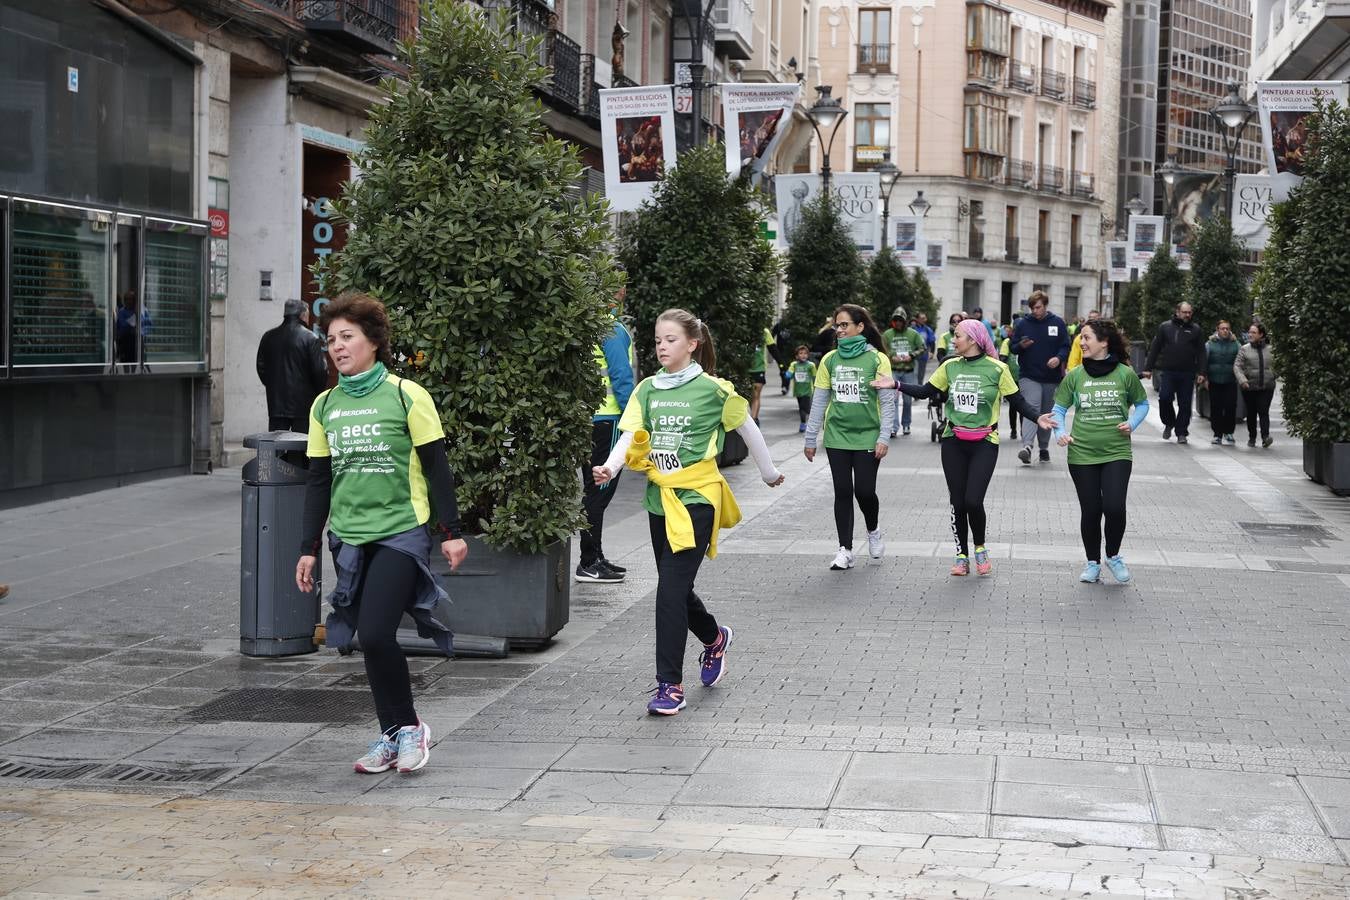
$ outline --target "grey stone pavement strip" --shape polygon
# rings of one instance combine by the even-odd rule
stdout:
[[[896,864],[895,851],[945,853],[945,840],[1109,846],[1145,851],[1343,863],[1350,844],[1349,576],[1335,570],[1350,560],[1350,504],[1303,478],[1300,446],[1278,427],[1272,451],[1210,447],[1198,421],[1189,448],[1160,442],[1156,419],[1138,434],[1125,553],[1136,576],[1132,585],[1078,585],[1077,507],[1059,449],[1050,465],[1021,466],[1006,445],[988,497],[993,576],[949,579],[945,489],[922,407],[915,407],[915,436],[897,440],[879,478],[887,555],[840,574],[826,570],[835,545],[826,465],[803,460],[791,401],[767,395],[762,421],[788,484],[769,491],[748,464],[728,471],[747,518],[722,538],[722,555],[704,564],[698,591],[736,632],[727,680],[712,691],[696,686],[696,647],[686,659],[690,709],[670,720],[643,714],[651,676],[653,572],[638,479],[625,475],[609,517],[606,552],[632,572],[624,585],[573,585],[571,622],[549,649],[500,661],[413,659],[420,711],[440,738],[430,766],[413,778],[353,776],[348,767],[373,728],[360,659],[323,654],[259,661],[237,656],[238,472],[162,481],[0,513],[0,580],[14,585],[0,612],[0,761],[107,766],[51,788],[220,802],[342,803],[361,816],[392,807],[519,825],[594,816],[598,833],[732,828],[712,846],[661,845],[669,853],[786,854],[809,843],[821,858]],[[339,691],[369,717],[362,724],[191,722],[188,711],[245,686]],[[203,781],[126,785],[110,779],[111,767],[132,764],[150,769],[223,768]],[[1071,873],[1023,889],[1103,891]],[[990,860],[931,857],[922,865],[983,869]],[[1253,530],[1251,524],[1324,528],[1310,537]],[[868,832],[879,845],[830,836]],[[7,778],[7,788],[44,784]]]

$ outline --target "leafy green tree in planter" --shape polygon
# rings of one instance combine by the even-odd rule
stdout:
[[[1142,290],[1141,330],[1139,338],[1147,343],[1151,342],[1160,324],[1172,316],[1177,305],[1185,298],[1185,275],[1166,246],[1158,248],[1151,260],[1142,279]]]
[[[911,304],[908,310],[912,317],[922,313],[928,316],[929,326],[935,328],[938,317],[938,304],[925,270],[921,267],[914,270],[910,277],[913,294]]]
[[[1344,238],[1350,231],[1350,111],[1336,103],[1319,103],[1318,109],[1305,120],[1308,136],[1302,184],[1272,214],[1272,233],[1258,282],[1258,310],[1267,326],[1281,381],[1284,415],[1291,432],[1310,444],[1350,443],[1350,321],[1350,247]]]
[[[904,267],[889,247],[884,247],[867,265],[867,280],[864,306],[870,310],[883,330],[891,312],[898,306],[904,306],[910,315],[914,315],[915,294],[912,282]]]
[[[406,82],[385,81],[388,104],[374,107],[359,163],[363,177],[347,185],[336,211],[354,227],[327,275],[329,291],[358,288],[381,298],[389,308],[399,372],[422,384],[436,401],[449,439],[447,447],[464,523],[493,545],[530,554],[567,537],[583,524],[577,463],[590,455],[591,415],[602,396],[592,348],[612,326],[606,304],[622,284],[606,245],[609,234],[604,201],[570,196],[582,173],[574,148],[546,134],[533,90],[549,76],[536,61],[535,46],[501,30],[474,4],[438,0],[427,5],[418,40],[405,48],[410,74]]]
[[[1138,280],[1124,283],[1113,314],[1114,320],[1124,331],[1128,340],[1148,342],[1152,337],[1152,332],[1145,334],[1143,322],[1143,283]]]
[[[803,343],[809,344],[838,306],[844,303],[860,303],[866,300],[866,270],[852,237],[840,213],[838,203],[822,194],[803,206],[801,220],[794,232],[785,275],[789,288],[786,322],[793,335],[802,335]]]
[[[686,309],[705,321],[714,336],[718,375],[731,381],[739,393],[749,398],[753,383],[749,374],[752,357],[764,341],[764,331],[771,322],[779,261],[758,228],[764,214],[758,195],[745,179],[729,179],[725,170],[725,150],[719,143],[693,148],[680,156],[677,167],[658,185],[651,199],[620,230],[618,253],[628,273],[626,311],[635,318],[639,356],[644,372],[655,372],[654,322],[663,310],[674,307]]]
[[[1235,240],[1229,221],[1224,216],[1214,216],[1202,222],[1193,233],[1191,249],[1191,269],[1186,284],[1185,299],[1194,309],[1193,321],[1208,334],[1213,333],[1220,320],[1228,320],[1239,334],[1247,322],[1248,298],[1247,283],[1238,261],[1245,257],[1245,249]]]

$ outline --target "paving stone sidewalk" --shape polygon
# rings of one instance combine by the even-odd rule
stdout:
[[[834,547],[828,472],[800,457],[794,404],[768,396],[762,421],[789,483],[772,492],[747,464],[730,471],[747,521],[724,536],[719,559],[707,562],[698,580],[712,610],[736,628],[731,675],[712,692],[692,687],[690,708],[672,721],[643,715],[653,649],[650,591],[655,587],[637,478],[621,484],[607,530],[607,554],[631,567],[623,586],[573,586],[571,624],[542,652],[502,661],[414,659],[420,711],[440,737],[431,765],[415,778],[353,776],[349,760],[363,747],[373,722],[360,661],[327,654],[251,661],[237,655],[238,472],[170,480],[0,514],[0,579],[15,586],[0,608],[0,783],[24,796],[38,785],[116,818],[118,796],[130,810],[193,798],[197,812],[341,806],[367,823],[400,820],[409,809],[457,823],[441,835],[457,848],[465,823],[554,828],[547,817],[621,819],[609,850],[635,846],[629,834],[681,827],[766,829],[755,840],[779,841],[784,860],[843,832],[849,860],[873,860],[883,850],[945,850],[944,840],[968,842],[957,852],[1018,854],[988,842],[1049,842],[1194,855],[1211,861],[1189,868],[1228,872],[1213,854],[1303,861],[1321,873],[1350,850],[1350,505],[1303,478],[1299,445],[1279,430],[1272,451],[1162,443],[1156,421],[1139,434],[1125,553],[1136,573],[1131,585],[1079,585],[1076,504],[1061,454],[1048,465],[1021,466],[1006,445],[988,500],[995,574],[955,580],[946,575],[950,541],[937,451],[918,427],[883,464],[880,486],[888,553],[835,574],[826,568]],[[208,713],[241,690],[273,688],[314,706],[296,721],[246,721]],[[693,868],[737,857],[736,846],[664,847]],[[1045,869],[1071,878],[1015,886],[1079,892],[1082,872]],[[21,838],[11,855],[43,863],[45,851]],[[589,841],[543,839],[548,859]],[[787,883],[747,881],[733,897]],[[1176,897],[1225,886],[1189,881]],[[772,843],[747,852],[762,866]],[[697,647],[690,647],[686,680],[693,681]],[[952,887],[905,888],[917,897]]]

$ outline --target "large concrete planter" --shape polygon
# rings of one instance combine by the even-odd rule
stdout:
[[[1350,443],[1341,442],[1326,445],[1323,452],[1325,484],[1336,494],[1340,496],[1350,495]]]
[[[1306,475],[1317,484],[1326,484],[1326,463],[1329,452],[1327,444],[1304,441],[1303,446],[1303,467]]]
[[[546,646],[569,621],[570,601],[570,539],[555,543],[538,554],[521,554],[491,546],[478,537],[468,536],[469,556],[457,572],[450,573],[446,561],[438,554],[433,554],[432,570],[452,599],[450,622],[453,632],[506,638],[513,649],[533,650]]]

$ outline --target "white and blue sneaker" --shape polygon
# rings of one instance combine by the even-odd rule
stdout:
[[[387,771],[393,766],[399,755],[398,748],[395,738],[391,735],[382,733],[378,739],[372,743],[367,753],[354,762],[354,771],[366,774],[375,774]]]
[[[1105,564],[1115,578],[1118,583],[1126,583],[1130,581],[1132,576],[1123,559],[1118,553],[1116,556],[1109,557],[1105,560]]]
[[[429,751],[431,735],[429,726],[419,720],[419,724],[415,726],[405,726],[397,732],[397,768],[400,773],[407,773],[418,770],[426,765],[429,760]]]
[[[1085,583],[1100,583],[1100,576],[1101,566],[1099,562],[1088,560],[1085,565],[1079,577],[1079,581]]]

